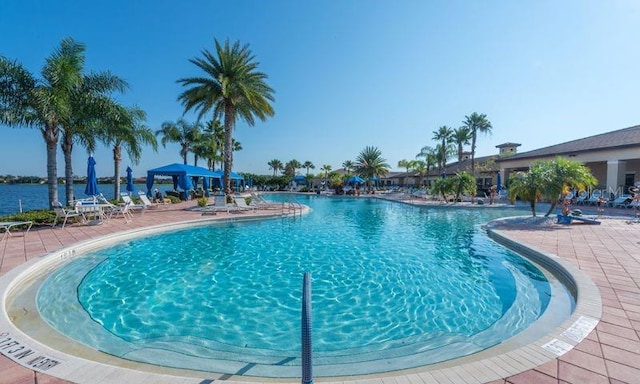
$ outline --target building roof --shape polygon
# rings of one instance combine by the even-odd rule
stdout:
[[[495,146],[496,148],[511,147],[517,147],[522,145],[519,143],[508,142],[506,143],[500,144]]]
[[[572,154],[582,152],[634,146],[640,146],[640,125],[631,127],[575,140],[513,155],[499,160],[509,161],[516,159],[562,155]]]
[[[455,162],[447,164],[445,168],[445,174],[454,174],[460,171],[470,171],[471,165],[471,158],[459,162]],[[498,155],[491,155],[489,156],[476,157],[474,160],[475,165],[477,170],[484,163],[490,160],[498,161],[499,157]],[[495,165],[484,171],[493,171],[499,169]]]

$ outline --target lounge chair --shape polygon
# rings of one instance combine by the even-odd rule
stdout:
[[[578,196],[575,201],[575,204],[580,205],[584,204],[586,201],[588,197],[588,193],[585,191],[580,191],[578,194]]]
[[[239,197],[234,197],[234,201],[236,206],[239,210],[255,210],[256,208],[255,206],[251,206],[247,204],[245,198],[241,196],[237,196]]]
[[[140,191],[138,192],[140,200],[147,209],[156,208],[158,207],[158,203],[155,203],[151,202],[144,191]]]
[[[623,195],[613,200],[608,202],[609,207],[620,208],[627,208],[632,199],[632,197],[628,195]]]
[[[259,194],[251,194],[252,198],[252,202],[251,202],[250,206],[253,206],[259,209],[278,209],[282,208],[283,204],[281,203],[272,202],[265,200],[263,196]]]
[[[51,204],[56,214],[56,216],[53,222],[52,226],[53,228],[57,224],[58,220],[63,219],[62,228],[64,228],[69,218],[78,217],[84,223],[86,219],[83,213],[77,209],[78,205],[83,203],[77,201],[75,210],[69,210],[64,208],[60,202],[56,201]]]
[[[214,197],[214,205],[208,205],[203,211],[202,215],[214,215],[218,213],[216,212],[223,211],[228,213],[232,210],[238,209],[234,205],[227,204],[225,195],[221,194]]]
[[[572,223],[574,221],[578,221],[583,223],[588,224],[600,225],[602,223],[599,221],[594,219],[590,219],[582,216],[567,215],[559,214],[557,216],[557,223],[560,224],[564,224],[568,225]]]
[[[594,190],[591,194],[590,198],[586,200],[585,199],[585,204],[588,205],[596,205],[600,201],[601,195],[601,191],[597,190]]]
[[[26,226],[26,232],[24,233],[25,237],[33,225],[33,221],[13,221],[9,222],[0,222],[0,231],[2,231],[2,237],[0,240],[4,240],[5,237],[12,236],[11,229],[11,228],[15,227]]]
[[[130,208],[131,204],[130,203],[126,203],[122,206],[115,206],[111,209],[109,217],[110,220],[115,214],[115,217],[122,216],[126,223],[129,223],[133,218]]]
[[[120,196],[123,201],[124,201],[125,205],[129,205],[128,209],[132,211],[135,210],[140,210],[144,215],[144,211],[147,207],[148,206],[145,204],[135,204],[131,198],[128,193],[121,193]]]

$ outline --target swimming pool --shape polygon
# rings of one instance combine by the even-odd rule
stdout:
[[[49,276],[38,292],[38,308],[46,321],[66,335],[96,349],[128,359],[161,365],[236,374],[276,377],[299,376],[299,321],[302,272],[311,271],[313,279],[315,373],[319,376],[375,373],[421,366],[478,352],[510,338],[533,324],[548,306],[552,290],[563,304],[565,316],[554,316],[555,325],[569,316],[574,301],[562,286],[530,263],[489,240],[479,224],[493,218],[513,214],[513,210],[418,208],[372,199],[320,198],[313,196],[304,201],[314,212],[301,218],[212,225],[134,240],[78,258]]]

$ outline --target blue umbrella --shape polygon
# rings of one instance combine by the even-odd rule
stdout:
[[[363,184],[365,181],[361,177],[357,176],[352,176],[347,179],[347,183],[350,184]]]
[[[128,166],[126,170],[127,174],[126,180],[127,178],[127,183],[126,190],[131,193],[134,189],[132,173],[132,169]]]
[[[500,172],[497,172],[497,179],[496,183],[497,185],[497,189],[499,192],[502,188],[501,183],[501,176]]]
[[[93,157],[89,156],[88,160],[87,175],[87,184],[85,190],[85,194],[89,196],[95,196],[99,194],[95,169],[95,165],[96,163]]]
[[[441,178],[444,179],[446,178],[446,173],[444,172],[441,173]]]

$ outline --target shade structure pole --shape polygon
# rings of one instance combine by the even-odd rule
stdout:
[[[302,366],[302,384],[313,384],[312,352],[312,316],[311,293],[311,276],[309,272],[305,272],[303,279],[302,313],[301,324]]]

